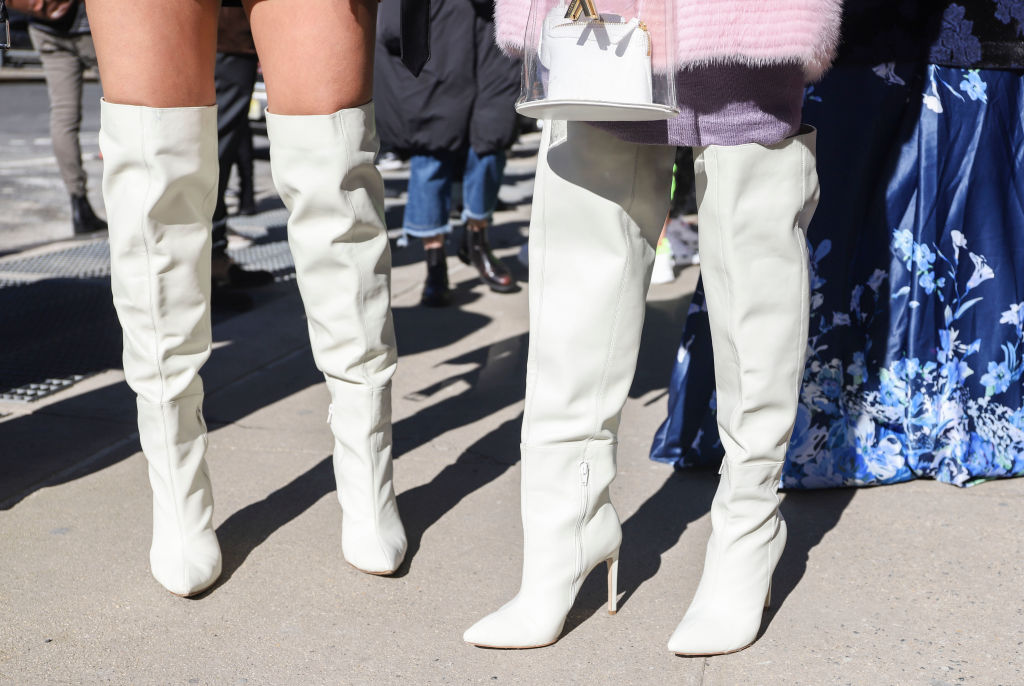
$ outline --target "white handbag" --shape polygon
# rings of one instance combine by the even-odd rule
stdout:
[[[616,15],[596,13],[591,3],[575,0],[571,5],[557,5],[544,16],[536,57],[535,75],[541,82],[531,98],[521,98],[516,107],[520,114],[540,119],[587,121],[645,121],[670,119],[678,113],[673,104],[655,102],[652,84],[651,36],[646,26],[638,17],[627,19]]]

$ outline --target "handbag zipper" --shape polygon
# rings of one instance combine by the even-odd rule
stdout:
[[[569,27],[578,27],[592,23],[607,24],[602,18],[598,18],[566,22],[552,26],[551,30]],[[637,24],[637,28],[644,32],[646,36],[646,41],[647,49],[646,54],[649,58],[652,54],[652,47],[649,29],[644,22],[640,21]],[[611,26],[622,25],[629,22],[624,22],[621,24],[610,24]]]

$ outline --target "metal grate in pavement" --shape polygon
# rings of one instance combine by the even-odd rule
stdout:
[[[110,272],[109,243],[105,239],[56,251],[14,259],[0,260],[0,289],[46,278],[69,278],[78,279],[107,277]],[[293,278],[294,266],[286,241],[281,241],[253,244],[243,248],[231,250],[231,256],[244,267],[250,269],[263,269],[273,272],[279,281]],[[17,275],[25,275],[25,280],[19,279]]]
[[[0,260],[0,273],[4,273],[7,281],[17,279],[12,275],[21,274],[34,277],[93,278],[108,276],[110,256],[108,243],[105,238],[59,250],[25,257]]]
[[[266,243],[257,243],[241,248],[229,251],[232,258],[241,266],[250,270],[265,270],[274,274],[276,281],[288,281],[295,278],[293,259],[286,240]]]
[[[28,283],[28,281],[22,280],[12,280],[8,279],[0,278],[0,289],[18,286]]]
[[[47,379],[41,382],[37,382],[0,392],[0,400],[28,402],[47,396],[86,378],[84,375],[74,374],[68,377],[56,379]]]
[[[289,216],[288,210],[283,207],[277,207],[252,215],[233,215],[228,218],[228,223],[232,230],[249,237],[260,236],[278,227],[284,227],[287,223]]]
[[[0,288],[0,350],[0,399],[27,402],[41,398],[67,387],[97,372],[119,367],[121,363],[121,331],[111,302],[109,281],[104,278],[50,278],[21,284],[16,288]]]
[[[46,253],[0,260],[0,329],[6,333],[0,339],[0,401],[30,402],[48,396],[100,371],[119,367],[121,363],[121,333],[111,301],[109,279],[109,246],[105,238]],[[232,257],[244,268],[269,270],[278,282],[294,279],[294,266],[286,240],[276,240],[231,250]]]

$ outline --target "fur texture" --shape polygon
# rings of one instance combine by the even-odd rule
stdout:
[[[755,66],[791,63],[801,64],[809,81],[818,79],[831,63],[838,40],[842,0],[639,0],[641,17],[651,30],[655,67],[672,62],[679,70],[716,64],[737,64]],[[535,2],[545,10],[560,4],[558,0],[496,0],[496,40],[504,52],[517,56],[522,55],[527,35],[531,4]],[[629,17],[637,14],[635,0],[594,0],[599,10]],[[665,40],[665,12],[659,9],[666,2],[674,2],[675,37],[674,46]]]

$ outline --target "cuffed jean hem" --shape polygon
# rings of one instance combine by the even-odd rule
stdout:
[[[489,223],[493,216],[493,211],[491,211],[480,213],[472,211],[467,208],[463,210],[461,217],[461,221],[465,222],[468,220],[485,221]]]
[[[419,227],[403,226],[403,232],[408,236],[419,238],[428,238],[452,233],[453,229],[452,225],[450,223],[435,227]]]

